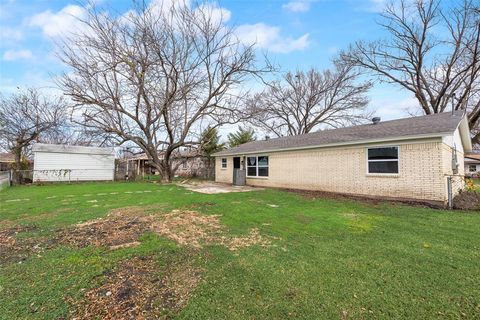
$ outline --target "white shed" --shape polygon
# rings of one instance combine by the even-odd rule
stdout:
[[[115,158],[114,149],[110,148],[75,146],[64,145],[44,144],[36,143],[33,148],[34,156],[34,168],[33,181],[112,181],[114,178]]]

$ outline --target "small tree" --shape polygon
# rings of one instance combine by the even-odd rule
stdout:
[[[32,88],[24,91],[20,91],[7,97],[0,97],[0,117],[1,121],[0,132],[0,141],[4,148],[11,151],[15,157],[15,169],[22,168],[22,159],[25,158],[26,152],[33,142],[41,140],[42,135],[46,135],[56,130],[61,123],[65,121],[66,117],[64,100],[61,98],[54,98],[48,99],[40,94],[37,90]]]
[[[366,94],[372,85],[368,82],[358,82],[359,72],[351,65],[336,61],[334,70],[323,70],[311,69],[305,72],[301,71],[294,73],[289,72],[284,75],[281,80],[276,80],[269,83],[264,91],[253,96],[248,103],[250,112],[252,116],[250,120],[254,125],[272,133],[277,136],[289,136],[309,133],[317,129],[322,125],[330,127],[339,127],[356,123],[363,120],[367,117],[365,111],[368,101]]]
[[[218,133],[218,129],[214,127],[208,127],[202,132],[201,137],[201,149],[203,153],[209,157],[214,153],[223,150],[225,147],[225,143],[220,143],[220,137]]]
[[[240,126],[238,130],[236,132],[228,134],[228,144],[230,148],[236,147],[237,146],[248,142],[255,141],[256,139],[254,130],[251,128],[245,128],[241,126]]]

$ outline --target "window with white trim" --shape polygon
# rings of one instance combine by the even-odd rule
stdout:
[[[267,156],[251,156],[247,157],[247,176],[252,177],[268,177],[269,173],[269,157]]]
[[[469,172],[476,172],[476,165],[469,165]]]
[[[367,159],[368,157],[368,173],[373,174],[399,174],[399,147],[380,147],[378,148],[368,148],[367,153],[368,151]]]
[[[227,168],[227,158],[222,158],[221,161],[221,166],[223,169]]]

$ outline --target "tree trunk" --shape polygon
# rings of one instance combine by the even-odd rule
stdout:
[[[18,171],[22,169],[21,168],[22,148],[19,146],[17,146],[13,148],[15,164],[14,173],[14,179],[13,179],[16,184],[20,184],[21,182],[21,173]]]
[[[161,178],[161,182],[164,183],[171,183],[173,178],[173,173],[174,173],[171,167],[170,159],[169,158],[167,159],[159,160],[159,162],[152,162],[155,167],[159,172]]]

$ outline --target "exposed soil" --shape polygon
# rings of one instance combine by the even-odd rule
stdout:
[[[147,231],[149,230],[151,225],[155,217],[145,215],[145,209],[140,207],[127,207],[113,210],[104,218],[100,218],[75,225],[75,227],[66,229],[59,232],[56,238],[61,243],[79,247],[96,246],[105,246],[114,249],[129,247],[139,245],[138,238]]]
[[[125,261],[113,272],[107,275],[105,283],[99,287],[86,292],[85,300],[74,302],[75,309],[72,313],[72,319],[166,319],[183,308],[186,304],[191,294],[200,282],[200,270],[193,267],[186,260],[174,265],[170,265],[162,269],[152,257],[142,258],[136,257]]]
[[[251,229],[248,235],[236,237],[225,235],[227,230],[219,221],[219,215],[204,215],[192,210],[175,210],[165,214],[161,213],[149,215],[145,215],[145,209],[140,207],[129,207],[113,210],[105,217],[78,224],[73,227],[59,231],[56,237],[56,242],[79,247],[96,246],[104,246],[112,250],[140,245],[139,237],[146,232],[150,231],[170,239],[180,244],[198,249],[205,245],[217,244],[222,245],[231,250],[236,250],[254,245],[265,247],[271,244],[272,239],[261,235],[257,229]]]
[[[18,236],[24,232],[34,231],[37,227],[29,225],[26,226],[18,226],[0,229],[0,265],[3,264],[20,262],[26,259],[33,254],[39,254],[52,245],[51,241],[47,239],[35,237],[36,238],[24,237]]]
[[[313,200],[318,199],[348,200],[354,200],[359,201],[370,204],[376,206],[383,202],[387,202],[396,203],[406,204],[411,206],[431,208],[438,209],[444,208],[443,202],[435,201],[429,201],[419,200],[388,197],[371,197],[362,195],[346,194],[330,192],[320,191],[307,190],[289,189],[280,189],[285,191],[297,194],[307,199]]]
[[[475,210],[480,212],[480,193],[476,192],[471,192],[465,191],[460,193],[454,198],[453,202],[453,206],[455,209],[466,210]]]

